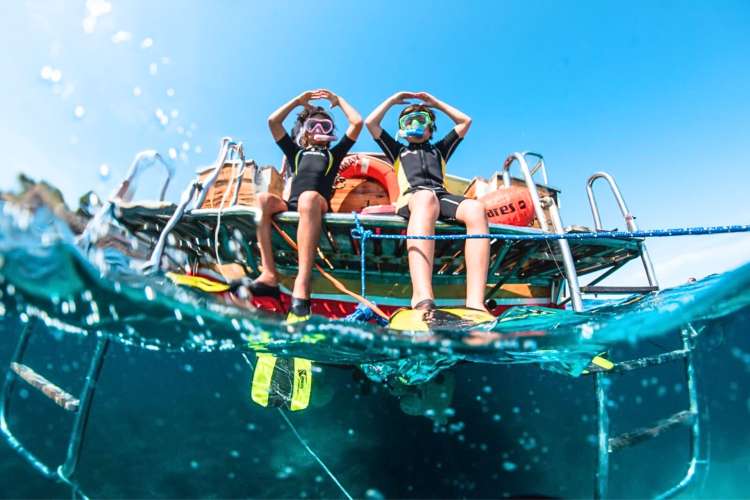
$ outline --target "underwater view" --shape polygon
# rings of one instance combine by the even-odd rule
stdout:
[[[743,1],[718,4],[513,2],[426,3],[165,1],[25,0],[9,4],[0,25],[5,50],[0,57],[0,152],[0,498],[749,498],[750,467],[750,211],[746,207],[750,9]]]

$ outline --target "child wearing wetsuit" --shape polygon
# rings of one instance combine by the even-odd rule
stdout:
[[[386,100],[369,115],[365,122],[375,141],[394,165],[400,188],[400,196],[397,202],[397,213],[409,220],[407,235],[433,235],[436,220],[457,221],[465,224],[468,234],[487,234],[488,223],[483,204],[479,201],[469,199],[449,193],[445,186],[445,166],[457,146],[466,134],[471,124],[471,118],[460,111],[425,92],[398,92]],[[431,309],[435,307],[432,286],[432,277],[434,254],[434,240],[407,240],[408,259],[413,291],[411,303],[414,309]],[[485,310],[484,299],[489,259],[489,241],[485,239],[466,239],[465,258],[467,274],[467,286],[466,307]],[[406,144],[399,142],[381,127],[380,123],[389,109],[398,104],[408,104],[399,115],[399,136],[406,138]],[[453,120],[455,125],[447,135],[433,144],[430,140],[436,130],[434,113],[431,108],[440,110]],[[422,104],[409,104],[408,99],[420,99]]]
[[[298,272],[292,292],[292,303],[287,321],[305,320],[310,314],[310,302],[312,269],[321,229],[323,215],[328,211],[334,183],[341,161],[356,141],[362,128],[362,118],[356,110],[342,98],[325,89],[305,92],[285,104],[269,116],[268,123],[273,137],[285,156],[288,167],[293,175],[290,192],[287,201],[271,193],[261,193],[258,197],[258,205],[261,210],[261,218],[257,228],[257,238],[261,256],[262,271],[259,277],[246,285],[255,296],[279,296],[280,292],[271,243],[271,217],[276,213],[288,210],[299,211],[299,221],[297,233],[298,257]],[[331,108],[340,106],[350,124],[343,138],[334,147],[329,147],[333,140],[334,124],[332,117],[324,108],[311,106],[309,102],[318,99],[328,99]],[[283,121],[297,105],[304,108],[298,115],[292,133],[294,139],[284,130]]]

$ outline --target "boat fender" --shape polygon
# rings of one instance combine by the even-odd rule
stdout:
[[[494,191],[487,193],[479,199],[484,203],[487,216],[490,223],[501,224],[526,227],[532,224],[535,217],[535,213],[533,203],[529,192],[527,188],[519,186],[513,186],[509,187],[502,187]]]

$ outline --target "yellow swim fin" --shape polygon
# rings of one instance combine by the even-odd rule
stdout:
[[[304,410],[309,406],[312,388],[312,361],[302,358],[279,358],[269,353],[258,353],[251,386],[251,400],[263,407],[285,407],[293,411]]]
[[[219,293],[227,291],[231,288],[228,284],[213,280],[205,277],[170,272],[165,274],[175,285],[186,286],[200,290],[209,293]]]

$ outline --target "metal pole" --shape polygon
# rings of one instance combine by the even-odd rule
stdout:
[[[597,444],[598,442],[597,464],[594,493],[594,498],[599,499],[608,497],[609,469],[609,447],[610,425],[607,407],[609,383],[608,375],[602,372],[597,372],[595,376],[596,397],[597,401],[598,423]]]
[[[108,337],[101,337],[97,342],[94,354],[93,354],[80,399],[80,406],[75,418],[68,446],[65,464],[59,467],[57,473],[66,482],[70,483],[70,478],[74,472],[79,460],[80,452],[87,425],[93,398],[106,354],[109,343]]]
[[[557,241],[562,255],[566,278],[569,289],[572,307],[574,311],[579,312],[583,311],[582,299],[575,264],[569,244],[567,240],[562,239]],[[552,199],[548,197],[545,199],[553,224],[556,233],[564,235],[564,231],[558,209]]]
[[[686,352],[684,363],[688,389],[689,405],[689,410],[694,416],[690,430],[690,458],[687,471],[681,481],[655,498],[664,499],[673,497],[686,488],[692,483],[698,471],[704,471],[708,463],[707,459],[701,458],[702,452],[701,442],[702,438],[702,419],[695,368],[693,351],[695,347],[695,339],[697,333],[691,323],[681,330],[683,348]]]

